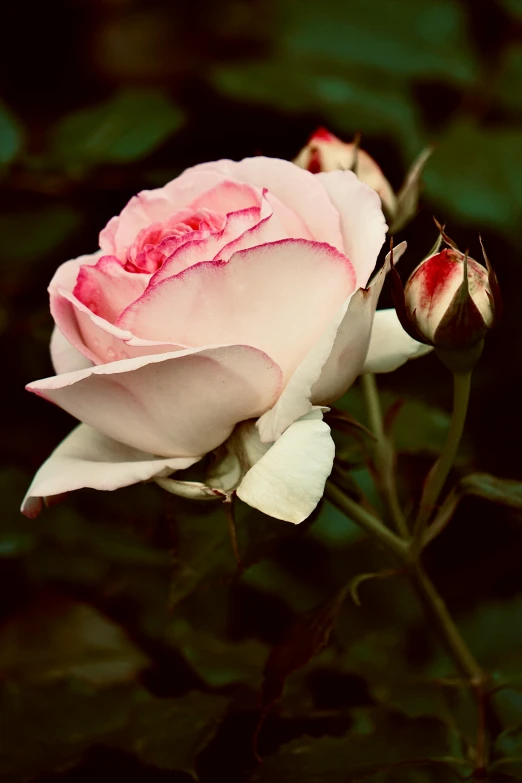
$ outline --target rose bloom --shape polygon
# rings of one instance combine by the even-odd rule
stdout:
[[[197,497],[236,492],[245,502],[279,519],[300,523],[317,505],[333,463],[334,447],[329,428],[322,418],[324,406],[340,397],[362,371],[390,371],[425,349],[404,332],[392,310],[374,312],[384,276],[383,270],[367,286],[387,231],[378,195],[349,171],[313,174],[287,161],[259,157],[236,162],[226,160],[194,166],[161,189],[140,192],[100,233],[100,251],[66,262],[58,269],[49,287],[51,312],[56,325],[50,344],[56,376],[28,384],[28,389],[63,408],[82,422],[59,446],[35,476],[23,505],[24,514],[36,516],[44,499],[84,487],[109,490],[152,479],[176,492]],[[210,486],[167,478],[210,455],[225,461]]]

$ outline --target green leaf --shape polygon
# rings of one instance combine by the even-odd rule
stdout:
[[[516,775],[518,780],[522,775],[522,726],[508,729],[500,734],[497,739],[494,746],[495,754],[502,756],[491,765],[493,770],[507,774]]]
[[[63,768],[79,761],[89,748],[125,725],[135,696],[133,687],[126,686],[97,690],[83,684],[72,682],[34,687],[19,688],[11,683],[2,684],[0,691],[0,778],[8,780],[18,780],[35,777],[47,772]]]
[[[144,655],[133,645],[121,629],[88,604],[76,602],[63,595],[41,589],[37,597],[5,623],[0,630],[0,669],[5,677],[20,683],[76,679],[105,686],[123,683],[133,679],[148,662]]]
[[[295,780],[304,783],[345,783],[399,765],[404,768],[442,764],[467,771],[467,766],[460,753],[460,747],[456,735],[442,723],[434,719],[424,718],[409,720],[397,715],[379,715],[370,730],[363,734],[352,733],[342,737],[302,737],[285,745],[275,754],[267,758],[251,777],[251,783],[275,783]]]
[[[423,0],[422,4],[413,0],[403,0],[399,3],[383,3],[379,0],[368,0],[356,3],[340,3],[335,0],[323,0],[320,10],[314,0],[302,0],[297,14],[291,1],[281,5],[283,16],[279,31],[282,49],[287,51],[300,62],[306,58],[321,62],[335,63],[339,68],[349,66],[365,67],[416,79],[437,79],[457,83],[470,83],[474,78],[477,70],[475,59],[467,33],[465,16],[462,7],[452,0]]]
[[[450,417],[447,412],[419,400],[403,395],[399,395],[385,390],[380,392],[381,403],[384,411],[390,411],[395,405],[398,409],[394,416],[391,432],[397,452],[412,453],[424,452],[428,454],[438,454],[444,445],[449,427]],[[336,405],[352,414],[363,423],[368,424],[366,408],[362,392],[359,386],[353,386]]]
[[[495,81],[495,92],[501,104],[508,109],[519,112],[522,108],[522,98],[519,87],[522,79],[522,45],[516,42],[502,51],[502,59],[498,75]],[[522,0],[521,1],[521,19],[522,17]]]
[[[225,515],[220,503],[212,504],[212,508],[202,504],[198,505],[176,498],[175,514],[171,529],[172,549],[173,557],[170,596],[170,605],[174,606],[193,592],[202,581],[209,582],[213,581],[217,574],[232,573],[237,569],[231,546]]]
[[[5,260],[13,263],[5,265],[2,271],[14,279],[17,274],[23,274],[24,266],[41,258],[60,247],[79,228],[82,219],[80,214],[71,207],[65,204],[57,204],[36,210],[25,210],[19,213],[4,213],[0,215],[0,240]],[[15,262],[17,266],[11,269]]]
[[[117,600],[127,606],[135,628],[147,636],[155,637],[163,631],[167,617],[170,570],[170,560],[168,551],[155,548],[132,531],[108,522],[103,518],[98,522],[91,522],[74,510],[72,505],[63,504],[50,509],[34,525],[40,532],[38,547],[29,552],[24,563],[27,576],[33,580],[69,585],[72,589],[86,591],[88,595],[106,602],[108,594],[113,602]]]
[[[427,164],[424,178],[426,183],[426,195],[444,210],[455,213],[461,219],[501,229],[516,236],[520,235],[520,214],[522,207],[522,134],[518,129],[506,127],[502,128],[481,128],[466,120],[459,120],[450,125],[438,142],[435,152]]]
[[[503,505],[516,510],[522,509],[522,483],[514,480],[503,479],[487,474],[476,473],[465,477],[459,481],[442,505],[431,525],[426,529],[423,541],[424,546],[434,539],[446,526],[454,514],[459,503],[464,496],[471,495],[499,505]]]
[[[192,502],[176,498],[175,515],[171,529],[174,557],[171,596],[171,605],[175,605],[193,592],[203,582],[209,584],[226,575],[236,574],[237,568],[224,509],[221,502],[196,505]],[[302,536],[306,531],[306,525],[292,526],[267,516],[237,501],[236,506],[236,523],[239,552],[243,568],[247,569],[270,555],[279,543],[293,537]]]
[[[148,88],[130,88],[117,93],[105,103],[77,111],[63,118],[54,129],[51,140],[51,151],[56,159],[79,173],[87,166],[103,163],[127,163],[147,156],[182,126],[184,118],[182,111],[161,91]]]
[[[154,699],[144,694],[136,704],[127,727],[111,740],[109,744],[136,755],[144,763],[160,769],[186,771],[195,776],[194,765],[198,754],[212,738],[227,710],[230,698],[193,691],[177,699]]]
[[[463,478],[459,484],[461,494],[471,494],[497,504],[504,505],[514,509],[522,509],[522,482],[501,478],[487,474],[475,473]]]
[[[10,780],[30,778],[70,766],[79,761],[93,745],[103,745],[133,753],[147,764],[165,769],[183,770],[192,774],[197,754],[211,738],[228,707],[229,698],[196,692],[192,692],[178,699],[156,699],[137,686],[124,686],[95,689],[77,681],[68,683],[20,688],[8,682],[0,689],[0,777]]]
[[[505,10],[509,13],[516,19],[522,19],[522,0],[500,0],[501,5],[505,8]]]
[[[24,142],[24,134],[22,126],[18,119],[7,106],[0,102],[0,166],[4,166],[16,159],[22,149]]]
[[[263,670],[268,654],[268,647],[260,642],[250,639],[237,642],[222,638],[203,629],[192,628],[186,620],[175,618],[168,631],[168,640],[179,649],[191,666],[209,686],[217,688],[241,682],[250,684],[257,689],[260,685]]]
[[[518,595],[507,601],[496,601],[483,604],[459,623],[462,634],[476,657],[493,675],[496,683],[509,682],[515,675],[519,680],[522,673],[522,596]]]

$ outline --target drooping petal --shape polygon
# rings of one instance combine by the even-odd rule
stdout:
[[[389,372],[393,371],[410,359],[421,357],[432,350],[431,346],[416,341],[406,333],[400,323],[394,308],[376,311],[368,351],[363,372],[374,373]]]
[[[365,287],[375,266],[378,254],[383,244],[387,228],[379,196],[367,185],[359,180],[352,171],[334,171],[315,175],[327,192],[333,204],[339,210],[345,251],[356,269],[358,287]]]
[[[338,210],[332,203],[321,181],[311,173],[300,168],[289,161],[260,156],[253,158],[247,158],[241,161],[222,160],[198,165],[187,171],[208,172],[219,172],[229,177],[251,183],[267,189],[283,204],[297,214],[316,241],[327,242],[339,250],[344,250],[344,246]]]
[[[45,379],[28,385],[28,389],[57,404],[77,418],[115,440],[146,452],[164,457],[201,456],[224,442],[239,421],[258,416],[271,406],[281,391],[281,369],[264,353],[248,346],[235,345],[225,347],[146,356],[125,360]]]
[[[162,459],[135,449],[109,438],[85,424],[80,424],[66,437],[37,472],[23,502],[22,509],[23,513],[31,518],[36,517],[42,507],[44,498],[62,494],[85,487],[103,490],[112,490],[150,479],[155,476],[189,467],[197,461],[197,457],[178,457]]]
[[[328,425],[323,421],[321,412],[315,409],[298,421],[294,422],[254,465],[246,474],[237,490],[237,494],[244,502],[270,516],[286,521],[298,524],[311,514],[322,496],[326,480],[332,470],[335,448]]]
[[[384,265],[372,282],[368,290],[360,289],[353,295],[348,296],[323,332],[321,336],[293,374],[273,408],[261,417],[257,424],[262,442],[270,442],[276,440],[292,422],[310,411],[313,404],[324,404],[339,398],[348,389],[362,369],[368,347],[372,320],[385,275],[389,269],[390,257],[389,253]],[[394,258],[397,262],[406,248],[406,242],[394,248]]]
[[[318,339],[327,324],[354,287],[354,273],[349,260],[328,245],[301,240],[284,240],[235,253],[227,263],[219,262],[199,263],[182,273],[148,289],[142,297],[125,311],[117,323],[118,327],[150,340],[167,340],[174,343],[194,346],[237,344],[251,345],[270,355],[282,368],[287,378]]]
[[[69,343],[57,327],[55,326],[51,337],[50,346],[51,359],[56,373],[58,374],[82,370],[92,366],[93,363]]]

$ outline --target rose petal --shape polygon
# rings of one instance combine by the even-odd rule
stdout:
[[[244,502],[270,516],[289,522],[300,523],[310,515],[323,495],[325,482],[332,469],[335,452],[335,448],[328,425],[323,421],[321,412],[315,409],[301,419],[293,423],[273,445],[246,474],[237,490],[237,494]]]
[[[128,308],[117,323],[118,327],[150,340],[164,339],[175,343],[196,346],[201,345],[248,344],[266,352],[281,366],[287,378],[319,336],[343,301],[353,290],[354,272],[348,259],[328,245],[301,240],[283,240],[235,253],[228,263],[216,262],[201,263],[148,289],[142,298]]]
[[[353,297],[336,336],[333,348],[318,380],[312,390],[311,401],[317,404],[328,404],[340,398],[350,387],[362,371],[368,350],[376,306],[386,275],[390,268],[391,253],[388,253],[383,266],[366,289],[359,289]],[[408,245],[404,242],[394,248],[394,262],[398,263]]]
[[[56,373],[58,374],[75,371],[82,370],[92,366],[92,362],[70,344],[57,327],[55,326],[51,337],[50,346],[51,359]]]
[[[49,378],[29,384],[28,389],[59,405],[74,416],[115,440],[146,452],[164,457],[201,456],[224,442],[239,421],[258,416],[271,406],[280,392],[281,369],[264,353],[248,346],[236,345],[197,351],[193,350],[135,358]]]
[[[230,183],[230,188],[226,185],[228,178],[218,171],[198,171],[192,167],[162,188],[142,191],[130,200],[119,215],[111,219],[104,230],[100,234],[100,246],[105,254],[114,255],[123,261],[139,232],[153,224],[167,219],[178,212],[193,205],[195,210],[204,207],[214,209],[217,202],[216,195],[216,187],[225,189],[221,192],[221,200],[216,209],[224,213],[254,205],[259,196],[253,186],[241,183]],[[204,199],[201,194],[206,194]]]
[[[337,399],[346,391],[362,369],[369,341],[372,318],[385,275],[389,268],[390,258],[388,253],[383,269],[378,273],[367,292],[360,289],[353,295],[348,296],[313,347],[296,370],[272,409],[259,418],[257,425],[262,442],[273,442],[297,419],[310,411],[314,402],[321,403]],[[397,262],[407,246],[405,242],[394,249],[394,257]]]
[[[165,279],[177,275],[188,268],[203,261],[213,260],[218,257],[223,257],[223,252],[226,247],[233,247],[234,242],[241,238],[262,223],[263,226],[272,213],[271,207],[267,201],[263,200],[262,208],[254,207],[228,214],[226,224],[223,230],[202,239],[196,238],[175,250],[153,276],[150,283],[151,287]],[[248,246],[260,244],[254,240]],[[232,251],[226,254],[227,259],[230,255]]]
[[[260,156],[253,158],[247,158],[241,161],[222,160],[210,163],[205,163],[194,167],[186,172],[219,172],[233,178],[254,184],[267,189],[280,202],[298,215],[315,240],[328,243],[340,250],[345,250],[340,225],[339,213],[332,203],[322,183],[317,177],[288,161]]]
[[[352,171],[334,171],[315,175],[327,192],[332,202],[339,211],[345,251],[356,269],[358,287],[365,287],[374,268],[378,254],[383,244],[387,228],[379,197],[369,186],[359,180]]]
[[[150,279],[150,275],[128,272],[114,256],[102,256],[95,265],[82,265],[79,270],[73,294],[82,303],[93,313],[114,324],[123,310],[142,295],[146,288]]]
[[[161,459],[137,450],[109,438],[86,425],[82,424],[74,429],[62,442],[37,472],[22,504],[22,510],[25,515],[33,518],[37,516],[43,505],[42,499],[86,487],[102,490],[113,490],[139,482],[148,480],[163,473],[189,467],[197,461],[197,457],[180,457]]]
[[[420,357],[430,352],[432,347],[415,340],[406,333],[400,323],[394,308],[376,311],[368,351],[363,372],[371,373],[392,372],[410,359]]]

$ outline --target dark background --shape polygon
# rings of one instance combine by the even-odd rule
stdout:
[[[224,157],[236,159],[258,154],[291,159],[319,124],[348,141],[360,130],[363,147],[372,154],[397,189],[414,157],[430,142],[436,147],[425,173],[425,189],[419,216],[398,236],[410,245],[401,269],[405,277],[434,243],[434,214],[460,246],[479,259],[479,230],[498,276],[505,300],[505,320],[488,338],[485,353],[475,372],[467,438],[458,470],[478,469],[508,478],[521,479],[522,418],[520,413],[522,246],[522,7],[520,0],[368,0],[364,2],[267,0],[182,3],[156,0],[74,0],[34,4],[18,1],[1,10],[3,27],[0,120],[0,355],[3,361],[0,544],[5,660],[0,659],[7,690],[6,726],[13,726],[13,709],[25,727],[7,745],[21,744],[27,749],[23,759],[5,748],[0,773],[13,780],[38,776],[79,763],[74,780],[102,774],[139,774],[177,780],[177,773],[153,771],[152,767],[188,770],[193,760],[161,762],[135,749],[129,737],[111,745],[82,723],[89,708],[70,695],[69,684],[93,679],[78,673],[78,660],[92,656],[90,640],[103,633],[84,618],[86,643],[71,652],[59,629],[77,627],[69,615],[86,605],[133,640],[117,660],[131,659],[130,672],[100,675],[105,688],[129,688],[134,681],[163,701],[195,692],[220,698],[222,677],[236,704],[197,763],[201,781],[217,781],[216,768],[231,782],[253,764],[248,739],[256,719],[256,694],[265,656],[295,615],[327,597],[349,572],[362,572],[375,555],[352,548],[365,546],[325,504],[317,534],[303,530],[280,544],[284,523],[267,527],[270,557],[235,584],[223,583],[225,541],[215,541],[208,556],[208,515],[165,497],[154,487],[134,488],[107,495],[85,492],[29,524],[17,511],[32,474],[73,425],[67,414],[24,392],[24,383],[53,373],[47,350],[52,326],[45,289],[56,267],[67,259],[96,250],[98,232],[138,189],[160,186],[190,165]],[[522,642],[522,530],[512,511],[484,502],[465,500],[450,527],[430,550],[427,560],[437,582],[480,650],[494,662]],[[374,693],[375,670],[339,653],[340,659],[308,672],[306,683],[297,680],[284,714],[267,725],[265,753],[301,734],[339,734],[358,718],[354,713],[386,701]],[[387,401],[406,396],[414,399],[398,424],[403,492],[410,497],[444,436],[451,397],[451,378],[432,356],[382,379]],[[403,607],[400,588],[393,613],[378,589],[372,587],[367,629],[397,620],[391,659],[400,648],[410,668],[438,659],[414,611]],[[42,738],[53,719],[37,699],[59,706],[63,697],[65,713],[78,715],[79,748],[61,725],[53,737]],[[508,725],[522,724],[522,709],[516,689],[510,692]],[[181,569],[186,561],[200,575],[175,597]],[[341,652],[355,621],[351,607],[335,645]],[[200,661],[219,644],[228,678],[214,660]],[[208,587],[218,572],[221,594],[210,599]],[[329,710],[335,725],[317,724]],[[246,516],[244,546],[252,544]],[[47,616],[54,630],[36,621]]]

